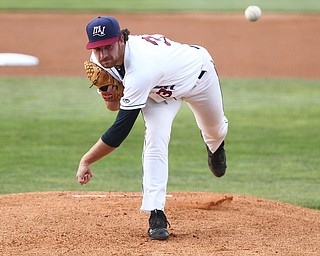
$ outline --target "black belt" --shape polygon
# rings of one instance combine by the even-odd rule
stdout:
[[[202,77],[206,72],[207,71],[202,70],[199,76],[198,75],[198,79],[201,79]]]
[[[201,79],[202,77],[206,72],[207,71],[202,70],[199,76],[198,75],[198,79]],[[191,45],[189,46],[197,49],[201,49],[200,48],[194,45]]]

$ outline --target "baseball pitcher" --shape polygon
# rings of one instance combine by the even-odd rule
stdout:
[[[193,112],[208,152],[208,164],[210,169],[215,176],[220,177],[224,175],[226,170],[226,157],[224,149],[224,141],[228,128],[228,121],[224,114],[222,96],[218,77],[213,60],[207,50],[201,46],[182,44],[171,40],[163,35],[158,34],[148,35],[131,35],[127,29],[121,30],[118,21],[112,17],[105,16],[96,18],[89,22],[86,28],[88,38],[87,49],[91,50],[90,61],[85,63],[88,78],[101,94],[109,110],[119,110],[113,124],[81,159],[76,176],[80,184],[86,184],[93,176],[91,169],[91,164],[106,156],[118,147],[127,137],[141,111],[146,127],[142,157],[143,183],[143,196],[141,210],[150,214],[148,234],[151,239],[160,240],[165,240],[169,238],[169,233],[167,227],[168,222],[164,211],[166,200],[166,190],[168,178],[168,148],[172,123],[184,100]]]

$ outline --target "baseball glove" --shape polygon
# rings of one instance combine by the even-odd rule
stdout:
[[[84,63],[84,67],[86,71],[87,76],[92,83],[90,87],[90,89],[93,85],[97,87],[103,98],[106,102],[119,101],[122,96],[123,96],[123,92],[124,88],[121,82],[120,82],[116,79],[110,74],[106,71],[94,63],[89,61],[85,61]]]

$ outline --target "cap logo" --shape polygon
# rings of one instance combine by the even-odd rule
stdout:
[[[121,33],[120,27],[118,22],[115,18],[106,16],[102,16],[104,17],[99,17],[94,19],[90,22],[88,24],[86,27],[86,31],[88,38],[89,42],[87,43],[86,47],[88,50],[112,44],[119,40]]]
[[[102,29],[100,25],[98,26],[94,26],[93,31],[93,36],[97,36],[101,37],[105,36],[105,31],[104,33],[105,29],[105,26],[102,27]]]

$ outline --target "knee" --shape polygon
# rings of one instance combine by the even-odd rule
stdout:
[[[207,134],[208,136],[218,140],[220,139],[220,140],[225,138],[227,134],[228,130],[228,121],[224,122],[219,125],[215,126],[210,129],[208,129]]]
[[[168,150],[168,145],[169,145],[171,129],[165,130],[159,127],[157,128],[159,129],[146,129],[145,138],[145,146],[144,144],[145,150],[147,150],[150,154],[151,152],[156,153],[164,153],[166,154]]]

